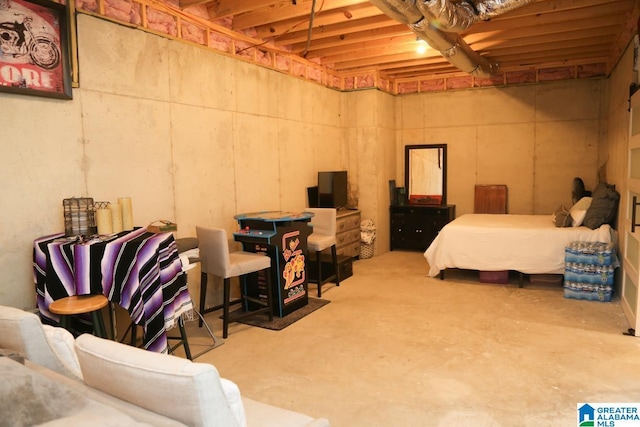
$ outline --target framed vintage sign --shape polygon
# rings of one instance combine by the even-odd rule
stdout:
[[[67,6],[46,0],[0,0],[0,92],[4,92],[67,99],[72,99],[70,71],[68,23]]]

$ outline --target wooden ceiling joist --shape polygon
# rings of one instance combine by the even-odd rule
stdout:
[[[185,22],[191,19],[200,28],[207,28],[202,44],[222,47],[223,52],[286,72],[339,88],[362,87],[371,84],[397,87],[395,80],[406,82],[436,78],[465,76],[438,53],[429,47],[420,55],[416,50],[420,43],[409,27],[390,18],[366,0],[178,0],[179,8],[173,6],[175,0],[130,0],[174,15],[179,39],[188,27]],[[498,63],[501,71],[512,72],[586,66],[584,75],[602,75],[603,71],[609,72],[629,45],[632,36],[638,33],[638,20],[640,16],[640,0],[537,0],[489,20],[475,23],[460,34],[464,41],[481,56]],[[236,52],[237,46],[260,46],[250,55]],[[142,25],[148,26],[150,17],[142,7]],[[108,13],[108,8],[103,7],[106,0],[98,0],[100,13]],[[308,26],[314,3],[313,27],[310,33]],[[564,71],[557,75],[578,74]],[[266,53],[270,60],[260,59]],[[226,39],[231,47],[225,47]]]

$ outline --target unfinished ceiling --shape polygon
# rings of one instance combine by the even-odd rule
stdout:
[[[389,17],[368,0],[181,0],[179,4],[182,9],[200,5],[206,7],[208,18],[216,23],[225,18],[234,31],[243,32],[275,47],[281,48],[340,72],[354,72],[374,69],[391,79],[444,75],[460,71],[417,37],[408,26]],[[551,68],[559,66],[590,66],[608,74],[633,33],[637,28],[637,0],[537,0],[486,21],[476,22],[459,34],[474,51],[498,65],[503,72],[527,69]],[[403,0],[399,3],[429,3],[429,0]]]
[[[75,10],[101,16],[169,37],[205,46],[227,55],[341,90],[376,88],[392,93],[404,93],[608,76],[638,29],[640,14],[640,0],[278,0],[75,0]],[[461,11],[465,15],[455,22],[451,15]],[[451,55],[463,54],[452,61]]]

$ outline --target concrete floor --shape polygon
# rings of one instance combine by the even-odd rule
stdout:
[[[323,289],[323,297],[332,302],[280,332],[237,324],[231,324],[229,336],[223,345],[199,357],[196,361],[214,364],[221,375],[237,383],[246,397],[330,420],[333,427],[380,426],[537,426],[576,426],[578,402],[640,402],[640,339],[622,335],[628,327],[617,297],[609,303],[564,299],[561,287],[529,284],[519,289],[515,276],[508,285],[478,283],[478,272],[450,271],[444,281],[426,276],[428,266],[421,253],[396,251],[373,258],[354,262],[354,275],[337,288],[332,284]],[[216,312],[205,316],[216,335],[221,335],[221,323]],[[189,335],[193,345],[204,334],[189,321]]]

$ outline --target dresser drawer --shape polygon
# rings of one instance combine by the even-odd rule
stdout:
[[[352,229],[342,233],[338,233],[336,236],[336,244],[338,247],[360,240],[360,228],[356,229]]]
[[[338,247],[338,245],[336,249],[338,255],[344,255],[350,257],[359,257],[360,255],[360,242],[358,239],[358,241],[350,243],[344,246]]]
[[[336,232],[339,233],[352,229],[360,229],[360,213],[356,211],[356,213],[349,215],[342,216],[337,218],[336,223]]]
[[[349,210],[342,210],[337,212],[336,225],[336,248],[338,255],[344,255],[352,258],[360,256],[360,229],[361,215],[359,211]]]

